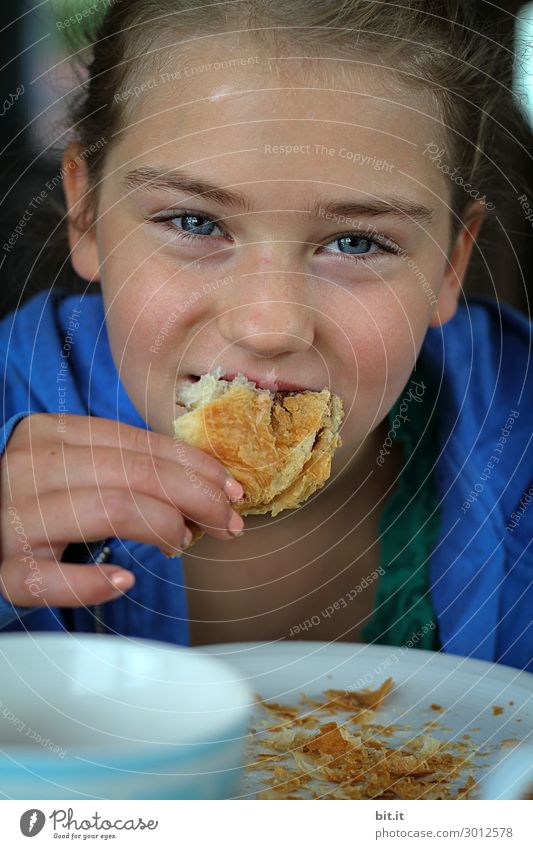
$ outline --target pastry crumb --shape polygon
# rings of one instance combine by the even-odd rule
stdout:
[[[473,776],[473,758],[477,750],[473,744],[440,741],[426,731],[410,735],[406,741],[392,746],[388,739],[394,731],[406,732],[410,726],[378,723],[375,716],[393,689],[393,678],[388,678],[375,690],[326,690],[321,700],[302,695],[298,705],[286,705],[257,698],[268,718],[264,720],[264,726],[254,739],[248,770],[263,770],[267,776],[264,780],[265,788],[257,796],[261,799],[440,799],[472,799],[477,786]],[[425,723],[427,729],[440,726],[439,722]]]

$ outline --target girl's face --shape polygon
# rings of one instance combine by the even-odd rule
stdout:
[[[326,387],[343,398],[346,415],[342,433],[345,450],[353,451],[382,420],[406,384],[429,325],[444,322],[453,314],[477,223],[462,231],[450,253],[450,186],[423,149],[440,141],[441,126],[429,97],[413,92],[401,95],[386,74],[356,63],[349,75],[328,61],[307,69],[303,60],[278,60],[275,64],[251,51],[237,53],[203,48],[144,81],[143,92],[115,92],[130,110],[130,121],[108,152],[94,230],[73,246],[73,264],[82,276],[101,280],[112,352],[123,383],[136,408],[153,429],[171,435],[177,386],[221,365],[226,377],[242,373],[266,388],[319,390]],[[84,189],[83,168],[67,172],[66,193],[71,205]]]

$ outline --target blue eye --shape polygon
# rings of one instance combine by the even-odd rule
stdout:
[[[338,258],[349,261],[361,261],[377,259],[386,254],[399,255],[402,251],[400,247],[384,236],[362,232],[352,232],[338,236],[321,249],[328,253],[336,254]]]
[[[374,241],[367,237],[361,236],[354,234],[349,234],[337,238],[333,244],[339,245],[339,252],[351,255],[358,255],[370,253],[373,247],[375,249],[378,247]]]
[[[189,234],[203,236],[211,236],[217,227],[214,221],[202,215],[191,213],[187,213],[170,218],[165,220],[172,222],[177,222],[177,228]]]
[[[399,255],[403,250],[384,236],[367,232],[349,232],[338,236],[326,245],[322,246],[320,250],[328,253],[335,254],[341,259],[355,261],[367,258],[378,258],[384,254],[394,254]],[[201,240],[205,238],[217,237],[230,238],[212,218],[205,214],[188,211],[171,212],[151,220],[164,226],[169,230],[174,238],[184,240]]]

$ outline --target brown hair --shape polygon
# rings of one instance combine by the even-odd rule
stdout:
[[[450,202],[455,232],[460,225],[460,217],[474,196],[485,198],[487,209],[496,208],[504,195],[515,194],[513,171],[508,158],[510,145],[521,147],[521,120],[510,93],[512,63],[486,27],[481,28],[474,3],[448,0],[340,0],[231,0],[200,5],[197,0],[114,0],[105,0],[103,18],[88,15],[84,32],[69,43],[75,48],[90,45],[86,79],[71,111],[70,122],[74,138],[79,141],[89,170],[90,194],[86,212],[94,210],[104,163],[115,133],[127,125],[129,103],[116,98],[116,93],[130,89],[163,64],[168,50],[186,51],[200,38],[229,33],[246,32],[269,50],[298,52],[311,58],[341,58],[340,67],[363,58],[391,71],[398,84],[431,92],[435,105],[435,142],[441,142],[450,176]]]

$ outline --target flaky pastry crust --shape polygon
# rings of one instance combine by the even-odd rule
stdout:
[[[338,431],[343,417],[342,400],[325,389],[320,392],[305,392],[293,394],[273,393],[244,386],[231,384],[223,395],[180,417],[173,423],[176,437],[216,457],[243,486],[245,496],[232,507],[242,515],[271,513],[274,517],[283,510],[297,508],[327,481],[331,471],[331,462],[334,451],[341,443]]]

